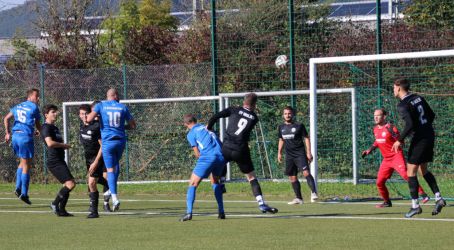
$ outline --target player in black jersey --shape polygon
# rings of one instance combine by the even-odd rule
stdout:
[[[260,186],[255,174],[248,144],[251,131],[258,121],[258,117],[254,112],[257,101],[257,95],[254,93],[250,93],[245,96],[243,103],[243,107],[230,107],[214,115],[209,121],[207,126],[208,130],[213,130],[213,126],[219,119],[228,117],[228,125],[226,131],[226,136],[223,142],[222,151],[224,157],[226,161],[233,161],[237,163],[242,173],[244,173],[252,188],[252,192],[259,204],[259,209],[264,213],[278,213],[277,209],[269,206],[265,203]]]
[[[282,150],[285,144],[285,155],[286,165],[285,174],[288,175],[296,196],[296,198],[287,204],[291,205],[302,204],[303,202],[300,183],[297,176],[299,170],[301,171],[305,177],[308,185],[311,190],[311,203],[318,199],[314,179],[310,172],[309,165],[313,158],[311,152],[309,136],[305,127],[303,124],[295,122],[294,119],[295,112],[293,108],[289,106],[284,108],[283,113],[284,123],[278,126],[278,132],[279,137],[278,150],[278,162],[281,163],[282,159]]]
[[[55,125],[58,113],[58,108],[54,105],[46,105],[44,109],[45,122],[42,127],[41,134],[48,149],[47,166],[49,170],[63,186],[57,194],[56,198],[51,204],[51,208],[56,215],[65,217],[70,216],[74,216],[66,211],[66,206],[70,193],[76,185],[73,177],[65,161],[65,154],[64,150],[70,148],[70,145],[63,143],[63,140],[58,128]]]
[[[87,122],[87,116],[91,111],[91,106],[86,104],[79,106],[79,117],[81,121],[79,132],[80,137],[80,141],[84,147],[87,171],[88,185],[89,189],[90,205],[88,218],[95,218],[99,217],[98,212],[98,205],[99,193],[96,184],[98,183],[103,185],[104,190],[102,191],[106,194],[109,190],[106,178],[106,170],[102,156],[101,143],[101,135],[99,122],[96,120],[90,123]],[[106,212],[110,212],[109,201],[109,196],[105,194],[104,205],[104,209]]]
[[[419,205],[418,198],[418,189],[419,183],[417,177],[418,169],[435,195],[436,203],[431,215],[437,215],[446,204],[440,193],[436,180],[432,173],[427,170],[427,163],[433,161],[433,152],[435,136],[434,130],[432,124],[436,116],[424,98],[416,94],[409,93],[410,85],[406,79],[397,79],[394,83],[394,95],[401,100],[397,107],[399,114],[404,121],[405,125],[397,141],[393,145],[392,149],[396,152],[407,137],[411,134],[413,135],[408,151],[407,162],[407,173],[409,178],[408,182],[412,201],[412,208],[405,216],[409,218],[417,214],[423,213]]]

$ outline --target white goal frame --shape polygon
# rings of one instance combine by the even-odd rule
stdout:
[[[377,61],[391,60],[410,59],[440,57],[447,57],[454,56],[454,50],[439,50],[435,51],[412,52],[402,53],[378,54],[352,56],[330,57],[314,58],[310,58],[309,63],[310,104],[310,128],[311,147],[313,158],[313,162],[310,169],[318,170],[318,159],[316,150],[318,146],[318,139],[316,130],[312,128],[317,128],[317,94],[319,93],[317,89],[317,64],[325,64],[345,62]],[[357,177],[357,167],[354,171],[354,177],[353,182],[356,186],[358,180]],[[354,160],[357,160],[356,149],[353,152]],[[314,171],[314,178],[317,178],[317,172]],[[354,145],[356,145],[356,140],[354,140]],[[355,110],[356,108],[356,102],[355,104]],[[356,124],[354,130],[356,130]]]

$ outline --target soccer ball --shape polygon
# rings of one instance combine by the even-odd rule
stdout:
[[[285,68],[288,62],[288,59],[286,55],[280,55],[276,58],[275,63],[276,67],[279,68]]]

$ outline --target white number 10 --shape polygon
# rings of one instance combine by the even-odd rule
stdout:
[[[120,127],[120,116],[121,116],[120,112],[107,112],[107,113],[109,117],[109,125],[112,127]]]
[[[248,120],[244,119],[246,118],[241,118],[238,123],[237,125],[238,127],[237,132],[236,130],[235,135],[239,135],[245,128],[248,123]]]

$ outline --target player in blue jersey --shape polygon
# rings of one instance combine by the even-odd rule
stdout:
[[[203,178],[207,178],[211,173],[211,182],[215,197],[218,204],[218,219],[225,219],[225,215],[223,205],[223,196],[222,187],[219,182],[220,177],[226,163],[222,154],[221,143],[213,132],[207,130],[204,125],[197,123],[197,120],[194,115],[188,114],[183,117],[185,127],[189,129],[187,136],[190,146],[193,148],[194,154],[198,159],[189,181],[189,186],[187,192],[187,210],[185,215],[179,221],[187,221],[192,219],[193,206],[196,190]]]
[[[31,205],[28,195],[28,190],[30,178],[29,170],[30,170],[34,154],[34,143],[33,136],[36,132],[38,136],[41,129],[41,124],[40,120],[41,118],[39,109],[37,105],[39,101],[39,90],[35,89],[31,89],[27,91],[27,101],[21,103],[13,107],[10,111],[4,118],[4,124],[6,133],[5,136],[5,140],[7,143],[12,139],[12,146],[17,157],[20,158],[16,176],[16,186],[15,193],[21,200],[30,205]],[[12,134],[11,136],[9,120],[14,117],[14,124],[12,128]],[[33,131],[36,126],[37,132]]]
[[[120,202],[117,196],[117,182],[120,171],[119,167],[120,167],[119,163],[126,144],[126,136],[125,129],[135,129],[136,123],[128,109],[124,104],[119,103],[119,95],[117,89],[109,89],[107,92],[107,100],[100,103],[95,106],[93,111],[87,116],[87,122],[91,122],[99,115],[101,131],[102,146],[102,153],[105,165],[107,169],[107,179],[111,194],[112,202],[112,211],[119,211]],[[126,121],[128,125],[124,125]]]

